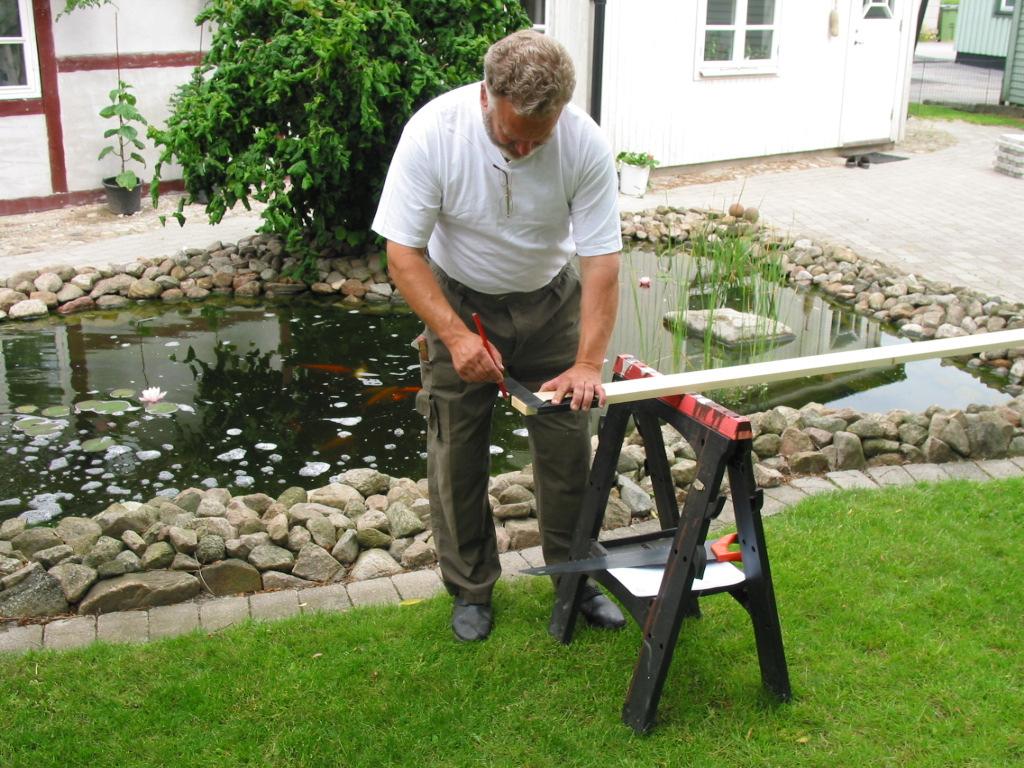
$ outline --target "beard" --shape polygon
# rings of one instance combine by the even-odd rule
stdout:
[[[536,148],[530,152],[525,154],[520,154],[513,143],[503,143],[499,141],[495,133],[492,122],[493,116],[490,110],[482,109],[482,118],[486,133],[489,139],[499,150],[506,159],[521,159],[526,157],[533,153]]]

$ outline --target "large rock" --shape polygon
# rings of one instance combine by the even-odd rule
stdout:
[[[8,318],[14,320],[22,320],[33,319],[47,316],[49,311],[46,303],[39,299],[28,299],[15,303],[8,311]]]
[[[390,485],[390,480],[389,476],[372,469],[360,468],[346,471],[338,478],[340,482],[351,486],[364,497],[376,494],[386,494]]]
[[[90,297],[94,300],[106,295],[126,293],[131,286],[135,279],[129,275],[123,273],[99,280],[93,287],[90,293]]]
[[[102,534],[102,529],[99,524],[90,518],[78,517],[67,517],[61,519],[56,526],[56,532],[63,542],[72,548],[76,554],[84,555],[88,553]]]
[[[95,568],[104,563],[113,560],[120,552],[124,550],[124,545],[122,541],[108,536],[101,536],[93,546],[84,558],[83,563],[88,566]]]
[[[704,338],[710,326],[710,333],[714,340],[727,346],[734,346],[760,340],[781,344],[796,337],[789,327],[773,319],[750,313],[745,313],[729,308],[720,308],[708,310],[688,310],[683,312],[675,311],[665,313],[662,320],[663,326],[672,331],[685,331],[688,335],[699,338]]]
[[[337,538],[337,532],[335,526],[328,518],[320,515],[309,518],[306,522],[306,527],[312,537],[312,541],[317,545],[325,549],[330,550],[336,544]]]
[[[69,558],[74,555],[74,550],[65,544],[61,544],[56,546],[36,551],[30,558],[41,564],[48,569]]]
[[[929,436],[924,442],[921,447],[925,460],[930,463],[943,463],[956,460],[956,456],[948,445],[940,439],[935,437]]]
[[[65,613],[69,611],[69,606],[60,582],[53,576],[46,572],[39,563],[32,563],[13,574],[4,578],[5,583],[12,584],[0,594],[0,617],[31,618]]]
[[[430,543],[419,541],[413,541],[404,551],[401,556],[401,564],[407,568],[417,568],[431,565],[438,559],[434,545]]]
[[[510,545],[512,549],[521,549],[539,545],[541,541],[539,526],[537,519],[532,518],[524,520],[510,520],[505,523],[505,528],[510,538]]]
[[[23,518],[10,518],[0,523],[0,540],[9,541],[13,540],[16,536],[25,531],[27,527],[27,521]]]
[[[329,515],[338,511],[336,507],[313,502],[301,502],[293,505],[287,511],[288,516],[292,524],[303,525],[309,520],[315,518],[325,518]]]
[[[212,534],[207,534],[199,539],[197,546],[193,555],[200,564],[207,564],[224,559],[226,553],[225,540],[223,537]]]
[[[146,570],[153,570],[167,568],[172,562],[176,553],[170,543],[163,541],[158,541],[148,546],[141,559],[141,566]]]
[[[262,581],[259,571],[251,564],[239,559],[228,559],[203,567],[200,572],[201,581],[211,593],[218,596],[258,591],[262,589]]]
[[[791,471],[796,474],[822,474],[830,470],[829,463],[827,458],[823,453],[816,451],[807,451],[795,454],[789,458],[789,463]]]
[[[895,425],[876,414],[868,414],[849,425],[847,430],[862,439],[869,438],[879,438],[894,439],[898,437],[898,431]]]
[[[961,456],[969,456],[971,451],[970,441],[965,428],[966,418],[961,412],[951,416],[943,413],[936,413],[932,417],[928,432],[929,437],[937,438]]]
[[[258,546],[250,553],[248,561],[260,571],[275,570],[286,572],[290,572],[294,564],[294,555],[286,549],[270,544]]]
[[[359,554],[360,549],[356,531],[351,529],[343,532],[339,538],[337,543],[331,552],[331,555],[342,564],[350,564],[356,560]]]
[[[997,458],[1006,456],[1010,443],[1014,436],[1014,427],[997,413],[991,412],[983,412],[979,414],[967,414],[967,420],[966,431],[970,446],[970,455],[974,458]]]
[[[92,518],[100,527],[103,535],[113,537],[120,537],[125,530],[133,530],[142,535],[151,525],[159,519],[159,510],[152,506],[135,502],[120,502],[109,505],[104,511]]]
[[[629,477],[622,475],[618,478],[618,496],[629,509],[633,517],[643,517],[649,514],[654,508],[654,503],[647,492]]]
[[[787,427],[784,431],[781,437],[780,447],[778,452],[784,456],[789,457],[797,453],[811,451],[815,450],[815,447],[809,436],[800,430],[794,427]]]
[[[37,527],[27,529],[13,538],[12,543],[14,549],[20,551],[27,557],[32,557],[36,552],[60,545],[65,544],[52,528]]]
[[[151,571],[130,574],[99,582],[92,587],[78,607],[81,614],[96,614],[154,607],[178,603],[192,598],[199,594],[201,587],[200,582],[196,577],[184,572],[160,571]]]
[[[363,505],[364,497],[353,486],[338,483],[333,483],[323,487],[311,490],[308,495],[308,502],[328,506],[345,512],[351,504]]]
[[[374,548],[362,552],[356,561],[349,574],[353,580],[361,580],[393,575],[402,572],[402,566],[392,558],[390,554],[382,549]]]
[[[608,500],[602,525],[602,529],[611,530],[628,526],[632,517],[629,507],[619,498],[611,496]],[[512,530],[508,530],[512,540],[512,547],[518,549],[523,547],[516,545],[516,536],[514,536]],[[508,529],[508,523],[505,528]]]
[[[98,578],[97,571],[84,565],[65,562],[55,566],[48,571],[59,583],[68,603],[78,602]]]
[[[684,487],[690,484],[696,478],[697,468],[697,462],[689,459],[682,459],[671,466],[670,473],[674,484],[678,487]]]
[[[864,468],[866,460],[861,440],[854,433],[843,431],[837,431],[834,435],[832,444],[835,449],[835,456],[834,469],[839,470],[856,470]]]
[[[341,568],[339,562],[322,547],[314,543],[309,543],[302,547],[292,569],[292,574],[300,578],[318,582],[326,582],[331,580]]]
[[[395,502],[388,507],[386,514],[391,535],[397,538],[410,537],[425,530],[425,525],[417,515],[405,504],[401,502]]]
[[[159,283],[147,278],[141,278],[136,280],[129,286],[127,294],[129,298],[141,300],[153,299],[160,295],[163,289]]]

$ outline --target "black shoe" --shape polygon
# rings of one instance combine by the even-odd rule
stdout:
[[[619,629],[625,626],[626,621],[618,606],[602,593],[596,593],[582,601],[579,608],[584,617],[591,626],[603,629]]]
[[[462,642],[471,642],[486,639],[490,633],[492,624],[492,609],[490,603],[476,604],[471,604],[456,596],[454,601],[451,625],[456,638]]]
[[[857,166],[857,156],[851,156],[846,159],[845,164],[847,168],[853,168]]]
[[[859,158],[857,164],[860,168],[864,169],[868,169],[870,166],[870,158],[865,155]]]

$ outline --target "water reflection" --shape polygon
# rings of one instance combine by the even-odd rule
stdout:
[[[930,405],[961,409],[971,403],[994,404],[1006,402],[1011,398],[1000,390],[998,379],[985,380],[938,360],[927,360],[899,366],[853,371],[708,394],[744,414],[780,405],[799,407],[811,401],[869,411],[885,411],[893,409],[923,410]],[[702,338],[687,338],[681,343],[660,326],[665,312],[702,307],[694,298],[679,291],[678,286],[693,270],[686,254],[656,256],[653,251],[635,250],[626,255],[620,297],[620,322],[613,334],[610,359],[620,353],[634,354],[665,374],[704,367],[705,352]],[[777,319],[795,332],[795,339],[757,349],[717,346],[711,349],[711,366],[717,367],[911,343],[906,339],[887,332],[877,322],[831,303],[815,293],[782,287],[775,289],[771,300],[778,309]],[[650,289],[638,288],[640,276],[652,276]]]

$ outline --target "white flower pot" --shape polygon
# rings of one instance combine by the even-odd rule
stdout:
[[[647,190],[650,171],[649,166],[639,166],[622,163],[620,170],[620,181],[619,188],[621,193],[625,195],[640,197],[644,196]]]

